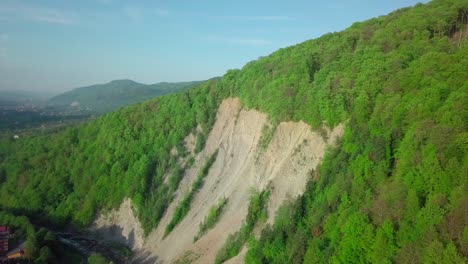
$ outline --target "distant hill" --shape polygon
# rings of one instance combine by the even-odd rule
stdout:
[[[47,101],[49,105],[73,108],[77,110],[84,110],[96,113],[103,113],[111,111],[126,105],[144,101],[151,98],[191,88],[202,81],[170,83],[165,82],[149,85],[143,84],[130,80],[116,80],[105,84],[101,84],[78,88],[72,90],[56,96]]]

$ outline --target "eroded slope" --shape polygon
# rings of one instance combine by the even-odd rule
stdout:
[[[204,150],[195,156],[195,163],[187,172],[179,187],[176,196],[159,225],[146,239],[137,256],[139,261],[156,261],[168,264],[187,254],[198,263],[209,263],[213,261],[218,250],[223,244],[229,234],[239,229],[247,214],[249,198],[252,190],[263,190],[268,186],[272,188],[268,208],[268,222],[272,222],[275,213],[284,200],[295,197],[303,192],[307,181],[323,156],[327,145],[333,144],[342,132],[342,126],[338,126],[330,131],[325,131],[327,139],[323,138],[321,134],[312,131],[308,125],[302,122],[283,122],[278,125],[268,145],[263,148],[260,143],[264,126],[268,124],[267,116],[255,110],[242,109],[239,99],[230,98],[223,101],[218,110],[216,121],[206,143]],[[175,208],[191,186],[206,158],[213,154],[218,149],[218,156],[205,179],[202,187],[195,196],[189,212],[167,237],[163,238],[165,228],[171,219]],[[216,225],[194,244],[193,237],[198,233],[199,225],[207,214],[211,206],[216,204],[222,197],[228,198],[228,203]],[[117,220],[114,225],[121,225]],[[190,145],[186,149],[193,149]]]

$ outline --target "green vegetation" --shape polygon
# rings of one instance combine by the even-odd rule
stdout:
[[[79,227],[88,225],[98,209],[116,208],[125,197],[130,197],[136,206],[138,216],[146,232],[157,226],[183,174],[177,166],[178,157],[171,155],[171,148],[183,149],[182,139],[201,126],[200,151],[213,124],[219,101],[229,96],[238,96],[245,107],[258,109],[268,114],[273,124],[286,120],[302,120],[317,129],[346,122],[344,136],[335,149],[329,150],[318,172],[317,182],[310,182],[303,196],[283,207],[278,214],[274,225],[264,230],[258,239],[251,238],[250,234],[259,216],[251,216],[239,232],[231,236],[216,260],[220,262],[236,254],[248,239],[250,248],[245,260],[250,263],[302,263],[330,262],[363,263],[419,262],[458,263],[467,262],[468,254],[467,208],[468,202],[468,122],[467,97],[468,42],[466,35],[468,2],[460,0],[436,0],[427,4],[399,10],[385,16],[354,24],[345,31],[327,34],[317,39],[279,50],[271,55],[249,63],[240,70],[230,70],[220,80],[212,80],[186,92],[158,98],[105,115],[86,124],[57,133],[40,133],[14,141],[8,136],[0,138],[0,211],[64,225],[70,223]],[[166,182],[165,177],[176,171],[171,181]]]
[[[16,216],[6,212],[0,211],[0,224],[9,226],[11,228],[10,245],[17,245],[24,241],[25,241],[25,256],[35,263],[58,263],[56,256],[63,254],[65,250],[58,250],[58,243],[53,233],[43,228],[37,230],[26,216]],[[50,250],[54,248],[54,251]]]
[[[212,165],[215,161],[218,153],[218,151],[216,151],[205,161],[204,165],[197,176],[196,180],[192,184],[190,191],[186,194],[182,200],[175,209],[172,219],[166,227],[164,237],[168,235],[175,227],[176,225],[180,223],[189,211],[190,209],[191,203],[195,195],[202,186],[204,178],[206,177]]]
[[[277,124],[273,125],[267,124],[269,125],[264,125],[262,129],[262,133],[261,137],[259,141],[259,145],[260,149],[265,150],[268,146],[271,141],[276,130]]]
[[[245,261],[249,263],[387,263],[397,262],[466,263],[468,254],[467,225],[468,184],[466,175],[468,170],[467,149],[467,90],[468,46],[467,39],[459,37],[460,31],[467,25],[468,3],[464,1],[434,1],[426,5],[418,5],[414,8],[395,11],[390,15],[355,24],[346,31],[326,35],[316,40],[282,50],[265,59],[250,63],[241,71],[234,72],[236,79],[246,80],[249,73],[264,74],[267,81],[241,95],[247,105],[267,111],[275,119],[304,119],[315,128],[322,123],[333,125],[347,120],[345,135],[337,148],[328,152],[321,167],[319,182],[310,182],[304,195],[280,210],[273,226],[263,231],[261,237],[251,243]],[[295,94],[280,101],[281,93]],[[252,87],[253,83],[243,81],[243,86]]]
[[[203,133],[198,132],[197,134],[195,148],[195,153],[199,153],[203,148],[205,144],[206,140],[206,135]]]
[[[146,232],[157,226],[169,203],[183,174],[182,169],[177,166],[178,157],[171,155],[171,149],[183,149],[183,139],[200,125],[202,133],[207,134],[214,122],[215,114],[222,96],[214,81],[209,81],[196,88],[183,93],[161,97],[102,116],[83,125],[68,128],[58,133],[39,133],[14,141],[11,135],[0,135],[0,211],[13,212],[32,217],[39,221],[47,221],[59,225],[71,223],[77,227],[88,226],[98,209],[108,209],[118,207],[124,197],[130,197],[135,205],[138,217]],[[172,177],[167,182],[164,177]]]
[[[112,111],[124,106],[144,101],[155,97],[169,94],[189,89],[201,83],[202,82],[160,83],[149,85],[138,83],[131,80],[116,80],[105,84],[101,84],[78,88],[72,90],[53,97],[48,102],[49,105],[58,106],[65,106],[76,111],[84,111],[88,113],[104,113]],[[77,105],[70,106],[74,103]]]
[[[89,264],[105,264],[109,263],[103,256],[97,253],[93,253],[88,257],[87,262]]]
[[[224,198],[223,198],[219,200],[217,204],[212,206],[209,211],[208,214],[200,225],[200,229],[198,233],[194,238],[194,242],[195,242],[205,234],[209,229],[213,228],[216,223],[220,217],[228,201],[228,199]]]
[[[229,235],[224,245],[218,252],[215,259],[215,263],[219,264],[231,258],[236,256],[241,250],[247,240],[251,238],[251,234],[254,229],[258,223],[264,223],[267,218],[267,205],[270,193],[267,189],[266,191],[258,192],[254,191],[250,198],[248,212],[246,220],[239,230],[235,233]]]

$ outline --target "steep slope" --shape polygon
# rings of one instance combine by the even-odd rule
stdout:
[[[242,110],[238,99],[227,99],[221,105],[218,112],[216,121],[206,143],[205,149],[197,155],[195,164],[201,164],[203,160],[217,150],[218,155],[206,178],[202,187],[193,201],[189,213],[170,235],[162,239],[165,225],[172,216],[173,209],[185,192],[184,187],[180,188],[174,200],[158,228],[148,237],[144,250],[153,252],[157,258],[169,263],[182,256],[184,252],[190,251],[200,256],[196,263],[208,263],[213,262],[217,251],[223,244],[228,235],[238,230],[246,216],[249,197],[253,189],[262,190],[269,186],[272,190],[268,210],[269,215],[273,216],[281,203],[288,197],[293,198],[302,193],[308,180],[311,176],[311,172],[317,165],[323,156],[327,142],[319,135],[311,131],[310,127],[303,123],[295,123],[291,122],[279,124],[271,142],[265,150],[261,149],[259,142],[262,136],[262,129],[267,121],[266,115],[254,110]],[[201,222],[208,213],[210,207],[223,197],[228,199],[227,207],[219,220],[218,224],[197,242],[193,245],[193,239],[197,233]],[[201,166],[195,166],[189,170],[180,185],[188,186],[195,178]],[[340,126],[330,134],[329,142],[334,142],[341,132]]]
[[[254,110],[242,110],[239,99],[226,99],[220,105],[213,128],[208,137],[204,150],[195,156],[194,166],[189,169],[183,179],[174,199],[156,230],[150,234],[143,245],[132,243],[144,238],[131,239],[130,245],[140,251],[140,261],[155,259],[165,263],[170,263],[188,253],[198,256],[195,263],[212,263],[215,257],[228,235],[239,229],[247,214],[249,197],[253,190],[272,189],[268,205],[268,222],[272,223],[273,218],[278,208],[285,200],[294,198],[303,193],[307,182],[312,176],[313,171],[321,161],[328,144],[334,144],[344,129],[341,125],[326,133],[326,139],[311,130],[310,126],[302,122],[280,122],[266,149],[261,146],[262,131],[268,122],[266,115]],[[197,174],[206,158],[212,155],[217,150],[217,158],[204,181],[203,186],[197,193],[188,214],[182,221],[168,236],[164,238],[164,230],[172,217],[175,208],[196,178]],[[229,201],[218,223],[195,243],[194,238],[199,230],[199,226],[211,207],[221,198],[225,198]],[[116,230],[123,230],[117,237],[129,236],[125,231],[127,218],[112,221]],[[107,231],[110,225],[101,223],[106,216],[102,216],[96,222],[96,230]],[[111,213],[108,218],[116,213]]]
[[[105,84],[101,84],[85,87],[77,88],[59,95],[55,96],[48,101],[49,104],[55,106],[63,106],[75,109],[79,109],[97,113],[109,112],[120,107],[150,99],[154,97],[176,92],[195,86],[201,82],[160,83],[149,85],[138,83],[131,80],[116,80]]]
[[[232,70],[222,77],[185,92],[158,98],[105,115],[89,123],[54,134],[36,135],[16,141],[4,137],[0,146],[0,213],[19,214],[58,225],[72,224],[76,227],[88,227],[97,212],[116,209],[126,200],[125,214],[133,209],[132,223],[140,223],[147,242],[133,246],[141,251],[136,260],[154,262],[188,258],[200,262],[217,259],[251,263],[369,263],[414,262],[465,263],[468,256],[468,177],[467,121],[468,59],[468,3],[460,0],[437,0],[430,3],[396,11],[386,16],[355,24],[343,32],[333,33],[276,52],[268,56],[249,63],[240,70]],[[193,244],[198,225],[223,195],[231,196],[216,224]],[[324,149],[329,142],[343,128],[343,135],[332,148]],[[205,161],[217,149],[218,153],[210,168]],[[249,197],[249,187],[267,191]],[[132,237],[132,229],[123,228],[125,237]],[[234,247],[221,258],[225,245]],[[28,239],[34,242],[36,238],[32,232]],[[234,231],[240,236],[227,236]],[[272,189],[265,188],[271,181]],[[327,128],[337,128],[328,133]]]

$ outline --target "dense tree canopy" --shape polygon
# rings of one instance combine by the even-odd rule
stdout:
[[[83,125],[68,128],[60,133],[44,133],[15,141],[5,136],[0,147],[1,166],[0,171],[0,205],[3,210],[20,211],[28,215],[50,220],[57,224],[73,223],[78,226],[84,226],[90,223],[98,209],[109,209],[118,206],[124,197],[132,197],[137,208],[139,217],[147,231],[156,226],[179,183],[183,170],[177,163],[177,157],[170,154],[171,149],[176,148],[180,154],[184,155],[183,138],[195,129],[196,125],[201,125],[200,138],[207,134],[214,120],[219,99],[214,82],[207,82],[198,88],[187,92],[156,99],[109,114]]]
[[[258,238],[250,240],[246,261],[266,263],[365,262],[379,263],[406,262],[464,263],[468,256],[468,108],[468,42],[467,38],[468,2],[460,0],[436,0],[427,4],[399,10],[385,16],[354,24],[343,32],[327,34],[317,39],[279,50],[271,55],[249,63],[240,70],[230,70],[219,80],[210,81],[193,90],[152,100],[105,115],[91,122],[57,133],[36,135],[16,141],[3,137],[0,147],[0,209],[51,220],[58,224],[72,223],[81,226],[89,224],[97,210],[114,208],[127,196],[132,198],[146,233],[157,225],[184,173],[171,149],[176,148],[179,156],[185,154],[181,140],[200,124],[203,131],[198,134],[200,149],[214,121],[217,107],[223,98],[238,96],[245,107],[267,112],[273,124],[286,120],[303,120],[316,129],[345,122],[345,133],[337,147],[329,150],[318,172],[319,180],[310,182],[303,196],[287,203],[279,211],[274,225],[266,228]]]

